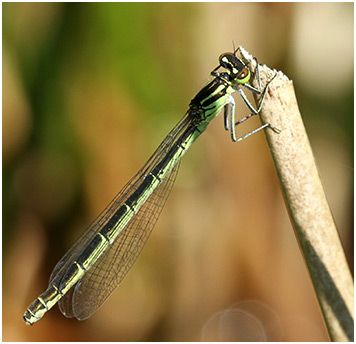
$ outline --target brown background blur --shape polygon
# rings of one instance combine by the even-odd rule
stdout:
[[[152,235],[138,260],[122,284],[91,318],[83,322],[63,317],[56,306],[38,323],[31,327],[25,325],[21,318],[28,305],[46,289],[51,270],[80,234],[142,165],[187,109],[190,100],[208,80],[220,54],[232,50],[232,44],[243,46],[262,63],[284,71],[294,82],[299,104],[333,214],[350,265],[353,258],[353,3],[198,3],[60,4],[3,3],[3,341],[326,341],[328,337],[307,271],[295,240],[263,132],[234,145],[223,128],[222,116],[217,117],[184,157],[175,186]],[[246,115],[246,109],[236,95],[238,117]],[[257,118],[239,129],[245,132],[259,125]]]

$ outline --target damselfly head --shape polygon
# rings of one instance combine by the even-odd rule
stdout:
[[[231,77],[237,81],[238,83],[243,84],[247,82],[250,78],[250,71],[246,65],[236,56],[234,51],[234,53],[225,53],[221,55],[220,54],[219,60],[220,66],[228,70]]]

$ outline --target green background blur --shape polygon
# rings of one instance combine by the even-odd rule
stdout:
[[[220,54],[233,49],[233,43],[243,46],[261,62],[283,71],[293,80],[299,104],[333,214],[350,264],[353,260],[353,50],[353,3],[83,3],[3,3],[3,161],[3,341],[324,341],[328,338],[312,286],[292,230],[263,133],[259,133],[235,145],[223,128],[222,116],[216,119],[183,159],[181,169],[172,193],[152,235],[140,257],[124,281],[98,312],[84,322],[63,317],[56,306],[38,323],[31,327],[25,325],[21,318],[28,305],[47,288],[48,278],[53,267],[80,234],[145,162],[167,133],[184,114],[191,99],[208,80]],[[259,125],[257,118],[239,129],[246,132]],[[239,118],[247,114],[242,103],[236,98]]]

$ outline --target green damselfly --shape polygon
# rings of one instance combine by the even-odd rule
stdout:
[[[210,122],[223,110],[225,129],[230,131],[233,142],[239,141],[264,128],[269,127],[277,133],[280,131],[267,123],[240,137],[236,137],[235,126],[260,112],[269,85],[276,75],[262,88],[257,60],[255,74],[259,84],[258,89],[249,84],[252,74],[248,66],[237,54],[242,47],[238,47],[233,53],[224,53],[219,58],[219,64],[211,73],[213,79],[199,91],[189,104],[189,109],[181,120],[171,131],[139,172],[131,179],[56,265],[51,275],[48,288],[28,307],[22,319],[28,324],[32,324],[42,318],[45,313],[57,303],[63,315],[81,320],[87,319],[98,309],[121,282],[137,258],[146,242],[161,212],[174,183],[178,171],[180,159],[194,142],[205,130]],[[236,91],[238,92],[251,113],[235,123],[235,102],[231,94]],[[256,94],[261,95],[260,101],[256,109],[249,102],[241,86]]]

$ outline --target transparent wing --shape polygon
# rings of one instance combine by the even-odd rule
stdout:
[[[77,240],[56,265],[53,270],[50,276],[49,281],[50,284],[54,283],[60,279],[64,272],[73,262],[83,249],[87,246],[97,233],[107,221],[115,210],[119,208],[121,203],[120,201],[122,196],[126,194],[127,189],[130,189],[130,185],[134,184],[133,181],[136,175],[121,191],[111,202],[104,210],[91,224],[81,236]]]
[[[179,167],[179,162],[178,162],[133,218],[122,231],[114,243],[110,245],[93,266],[82,278],[75,286],[72,299],[69,294],[66,301],[59,303],[61,311],[64,306],[66,307],[65,311],[68,312],[68,308],[72,308],[72,313],[77,319],[83,320],[91,316],[106,300],[121,282],[136,260],[148,239],[157,221],[175,181]]]
[[[143,167],[126,185],[117,195],[106,208],[89,227],[57,264],[51,274],[49,283],[58,286],[62,278],[69,267],[80,255],[94,237],[110,219],[112,215],[117,211],[142,181],[145,176],[149,174],[158,163],[175,144],[180,135],[191,126],[191,121],[189,117],[189,113],[187,113],[182,119],[172,130],[163,141]],[[71,307],[66,307],[65,304],[72,304],[68,300],[73,292],[73,290],[71,290],[60,301],[62,313],[68,317],[72,317],[73,315]]]

